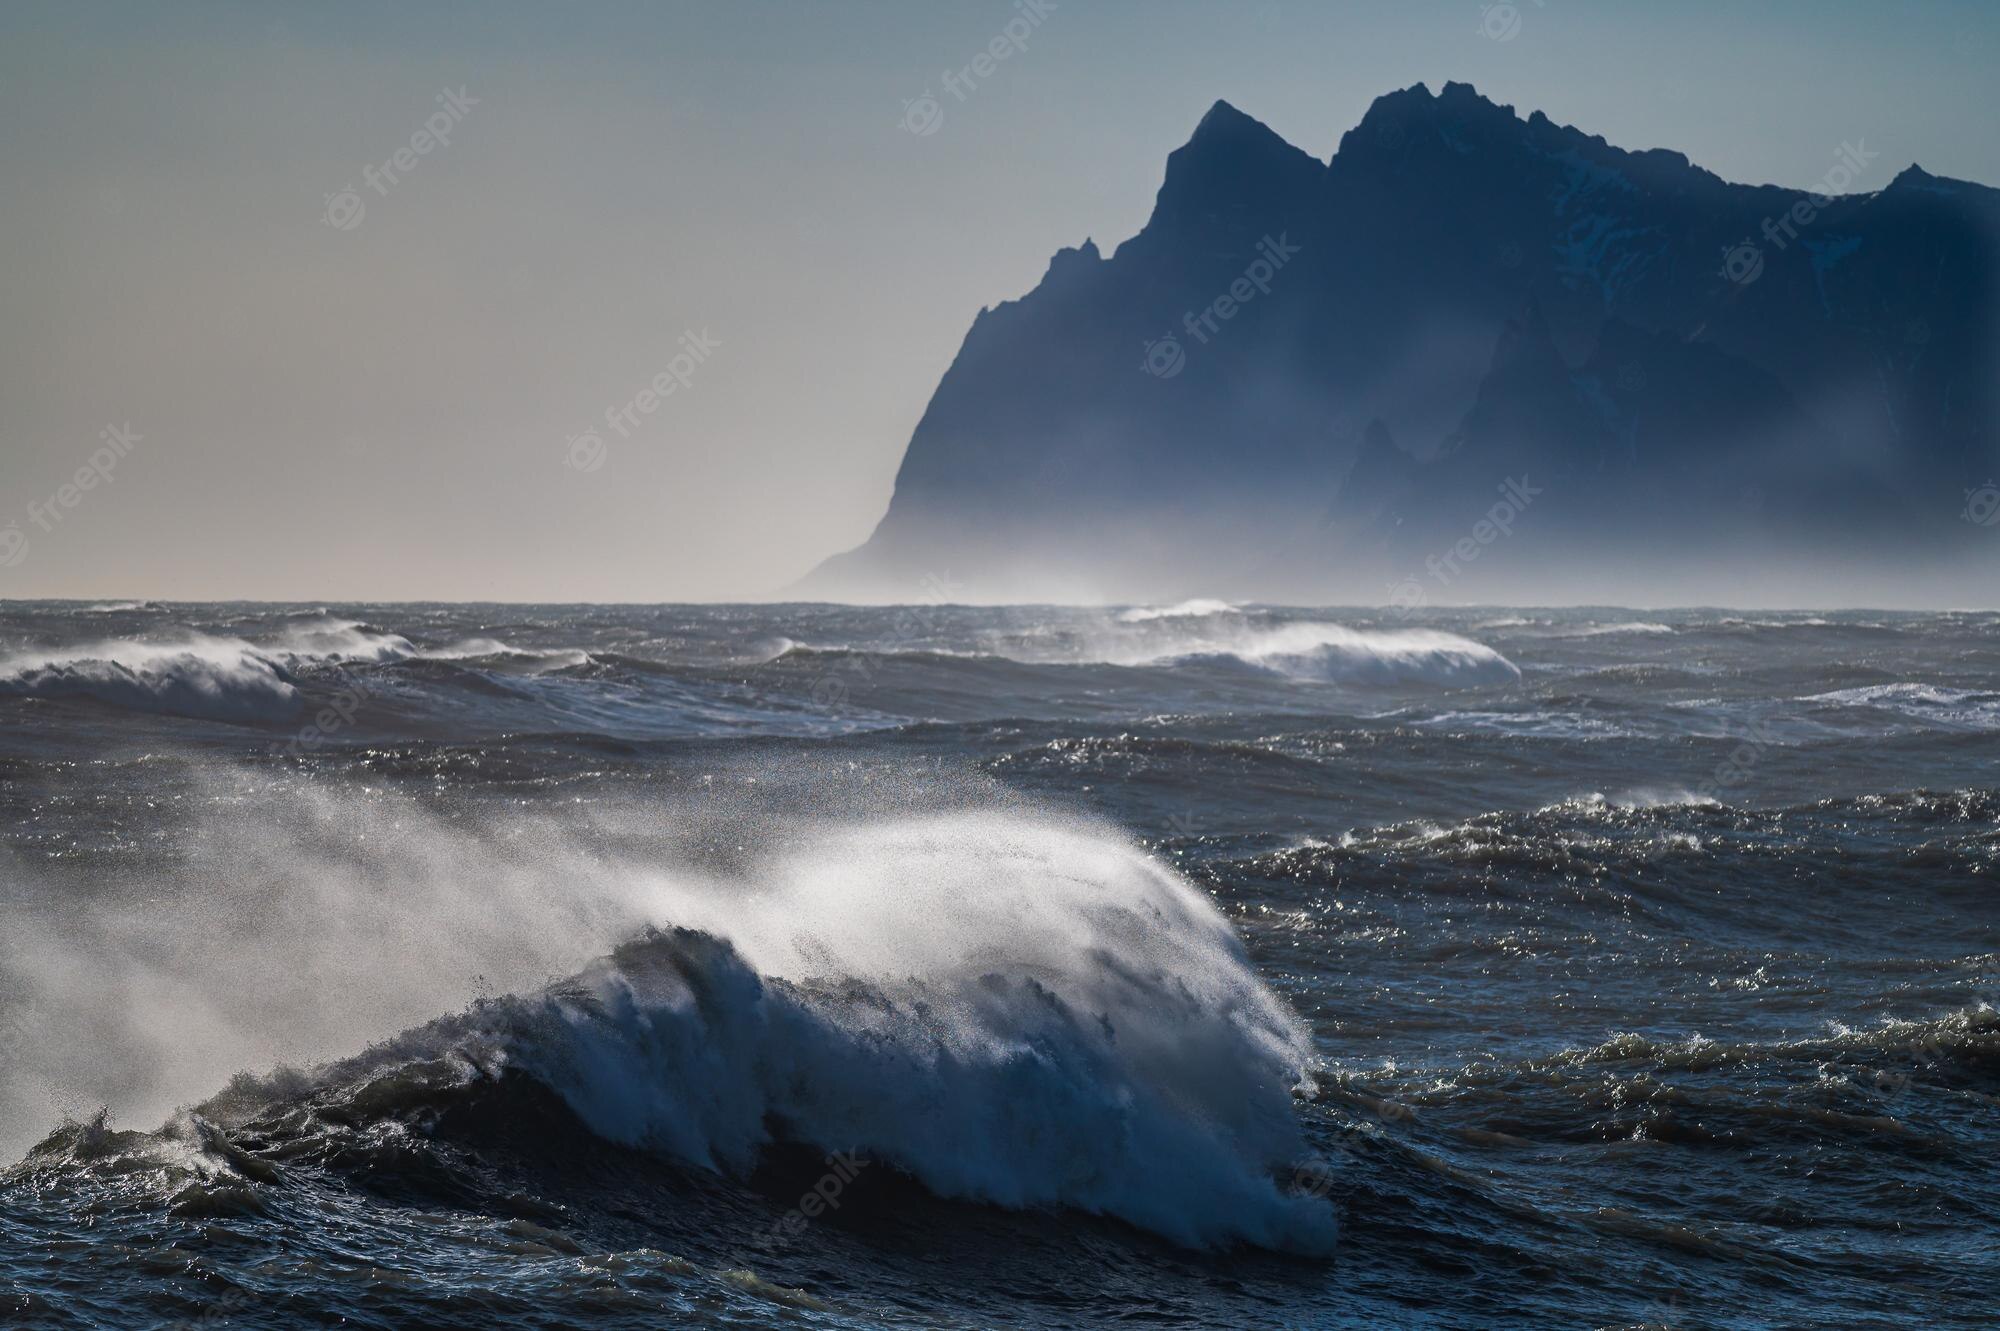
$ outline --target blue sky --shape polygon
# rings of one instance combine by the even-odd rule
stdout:
[[[1822,177],[1843,139],[1880,151],[1880,185],[1912,160],[1939,174],[2000,183],[1992,88],[2000,5],[1776,3],[1333,3],[1056,0],[1015,50],[959,96],[946,85],[1022,12],[1013,4],[733,2],[697,4],[8,4],[0,13],[0,276],[10,317],[0,329],[0,525],[58,489],[115,423],[141,436],[116,471],[0,575],[0,595],[676,599],[762,593],[866,535],[884,505],[903,445],[977,309],[1031,288],[1054,250],[1092,235],[1109,248],[1143,224],[1168,154],[1220,97],[1322,158],[1382,92],[1454,79],[1629,147],[1672,146],[1727,178],[1805,187]],[[461,87],[468,100],[383,191],[369,186]],[[934,133],[909,133],[904,104],[930,93],[945,111]],[[329,207],[351,188],[365,211],[346,228],[329,224]],[[714,345],[698,362],[678,361],[692,333]]]

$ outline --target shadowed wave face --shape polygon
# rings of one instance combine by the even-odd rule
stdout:
[[[2000,933],[1988,901],[2000,858],[2000,616],[1977,614],[1291,609],[1203,600],[1110,608],[0,605],[0,800],[8,889],[0,964],[0,1238],[9,1312],[25,1325],[629,1325],[792,1319],[806,1325],[1245,1326],[1977,1326],[2000,1292],[1976,1256],[1998,1240],[1986,1184],[2000,1085]]]

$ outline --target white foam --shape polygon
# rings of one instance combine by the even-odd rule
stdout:
[[[2000,694],[1910,682],[1843,689],[1804,697],[1799,701],[1840,706],[1867,706],[1886,710],[1931,723],[1976,730],[2000,729]]]
[[[285,721],[297,715],[302,703],[292,675],[300,669],[337,662],[379,663],[407,658],[417,651],[406,639],[345,621],[325,619],[290,625],[266,645],[177,628],[155,638],[105,640],[53,649],[23,651],[0,661],[0,694],[44,698],[85,697],[134,710],[238,722]]]
[[[1658,809],[1720,807],[1720,802],[1711,796],[1682,788],[1641,788],[1608,797],[1601,792],[1589,792],[1537,810],[1541,814],[1567,812],[1626,812]]]
[[[458,660],[492,656],[526,655],[523,651],[500,640],[486,637],[474,637],[463,639],[444,647],[425,649],[421,654],[425,659],[444,660]]]
[[[26,993],[37,1014],[33,1036],[0,1073],[0,1110],[26,1117],[53,1083],[67,1103],[156,1116],[220,1087],[236,1069],[315,1063],[462,1005],[485,982],[526,996],[420,1026],[367,1054],[364,1064],[458,1052],[535,1075],[603,1136],[721,1169],[747,1169],[774,1123],[787,1137],[828,1150],[857,1150],[909,1173],[938,1194],[1020,1207],[1069,1206],[1116,1216],[1191,1246],[1239,1242],[1324,1253],[1336,1230],[1325,1201],[1285,1193],[1279,1179],[1306,1153],[1291,1103],[1312,1058],[1305,1028],[1259,978],[1225,919],[1195,887],[1106,828],[1014,810],[769,829],[769,849],[723,875],[633,847],[632,835],[659,810],[595,811],[599,831],[514,812],[491,824],[448,823],[390,795],[292,787],[212,795],[213,824],[200,829],[166,915],[143,902],[67,921],[28,919],[0,948],[0,997]],[[687,928],[591,964],[643,925]],[[17,1150],[46,1121],[0,1121],[0,1134]],[[581,968],[580,978],[543,990],[545,977]]]
[[[1166,607],[1135,607],[1122,612],[1118,617],[1120,622],[1129,623],[1149,622],[1162,619],[1201,618],[1237,612],[1237,607],[1225,601],[1201,598],[1195,598]]]
[[[417,648],[407,639],[399,635],[371,629],[357,622],[324,618],[290,625],[268,645],[252,649],[264,654],[282,659],[295,665],[338,662],[351,663],[380,663],[411,658],[418,654]]]
[[[1530,709],[1524,711],[1456,710],[1441,711],[1430,717],[1413,717],[1414,724],[1452,728],[1466,727],[1506,734],[1561,739],[1596,740],[1629,738],[1638,733],[1606,717],[1578,712]]]
[[[1018,814],[966,814],[821,831],[759,872],[756,893],[678,894],[666,913],[729,943],[743,973],[704,948],[693,995],[684,965],[663,992],[621,968],[592,977],[595,1004],[564,1006],[572,1037],[591,1042],[590,1058],[544,1071],[599,1133],[636,1144],[668,1143],[682,1156],[743,1164],[766,1114],[822,1149],[856,1149],[908,1171],[937,1193],[1019,1207],[1066,1205],[1114,1215],[1192,1246],[1237,1241],[1321,1251],[1335,1230],[1325,1206],[1280,1193],[1271,1176],[1302,1150],[1289,1093],[1305,1079],[1310,1047],[1303,1029],[1256,975],[1224,918],[1181,878],[1109,834]]]
[[[167,642],[114,640],[48,652],[18,654],[0,662],[0,695],[53,698],[82,696],[137,710],[233,721],[283,720],[297,714],[301,704],[296,688],[272,661],[241,641],[192,634]]]
[[[1675,629],[1669,625],[1643,621],[1631,621],[1607,624],[1592,625],[1567,631],[1557,636],[1578,637],[1592,637],[1616,635],[1662,635],[1675,633]]]
[[[1110,625],[1086,634],[1063,654],[1031,658],[1129,666],[1159,666],[1201,662],[1233,664],[1302,681],[1331,682],[1475,684],[1511,681],[1520,677],[1520,669],[1494,649],[1468,638],[1431,629],[1361,630],[1326,622],[1262,623],[1200,619],[1186,623],[1161,621],[1128,627]]]
[[[498,658],[534,661],[538,670],[563,669],[588,664],[591,659],[588,653],[580,649],[560,648],[545,650],[522,648],[491,637],[470,637],[441,648],[424,649],[416,654],[423,660],[460,661]]]

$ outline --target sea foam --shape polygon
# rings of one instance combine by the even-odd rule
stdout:
[[[771,826],[767,846],[724,871],[634,849],[623,833],[656,811],[625,810],[623,831],[521,819],[512,826],[443,822],[400,798],[290,788],[278,802],[267,790],[202,839],[176,921],[233,911],[229,937],[140,911],[95,939],[47,931],[15,954],[11,984],[100,1031],[96,1052],[52,1044],[9,1075],[67,1059],[69,1085],[100,1063],[104,1100],[125,1114],[185,1104],[197,1070],[211,1091],[239,1067],[319,1065],[308,1078],[282,1072],[263,1083],[267,1100],[338,1091],[411,1060],[525,1074],[550,1088],[598,1135],[711,1169],[746,1172],[773,1138],[864,1155],[903,1171],[938,1195],[1014,1207],[1070,1207],[1119,1218],[1191,1247],[1243,1242],[1318,1254],[1336,1237],[1331,1207],[1283,1186],[1306,1152],[1292,1097],[1310,1086],[1310,1037],[1258,976],[1227,921],[1193,885],[1107,828],[1021,808]],[[173,1074],[142,1097],[129,1085],[134,1067]],[[503,994],[457,1011],[476,975]],[[257,1083],[238,1078],[227,1098],[239,1113]]]

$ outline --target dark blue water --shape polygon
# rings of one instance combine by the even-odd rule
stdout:
[[[1086,1327],[1983,1327],[2000,1299],[2000,616],[1493,610],[1417,614],[1229,608],[291,606],[0,604],[0,1089],[0,1321],[33,1327]]]

